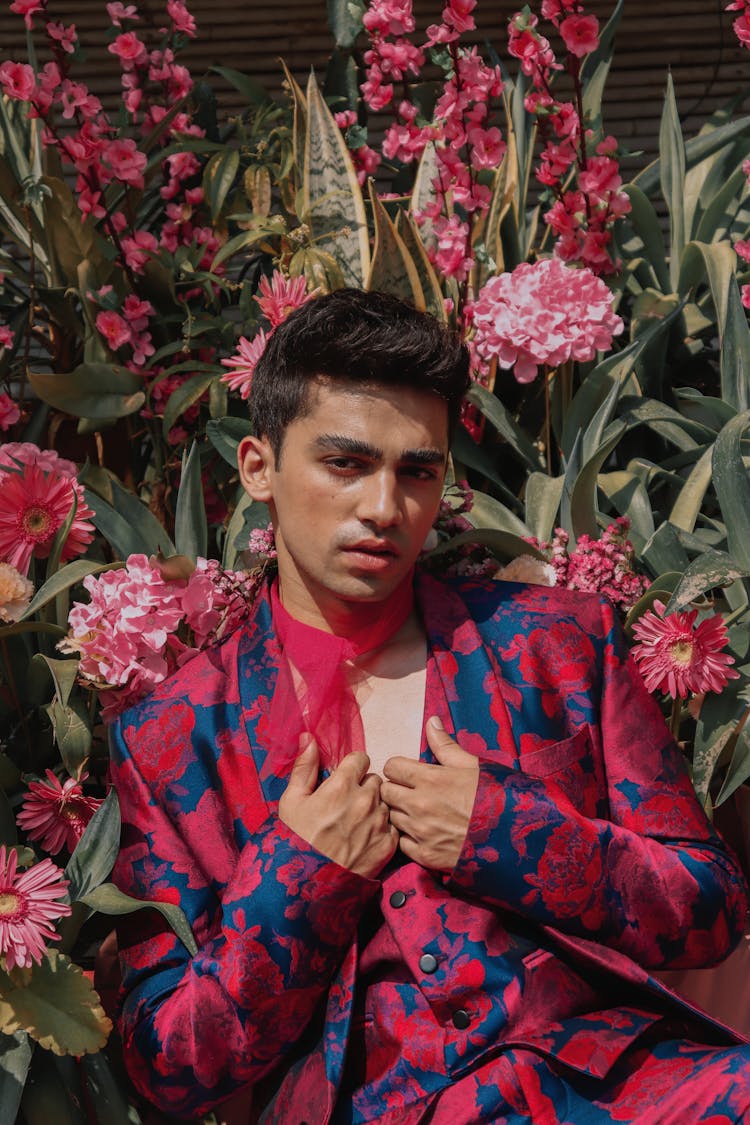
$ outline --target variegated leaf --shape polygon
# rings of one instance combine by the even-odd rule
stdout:
[[[425,308],[425,300],[416,266],[403,241],[377,195],[371,180],[369,190],[374,219],[375,242],[372,260],[365,288],[387,292],[410,302],[419,308]]]

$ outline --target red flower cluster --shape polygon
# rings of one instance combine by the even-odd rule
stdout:
[[[586,535],[580,535],[574,550],[568,554],[569,534],[561,528],[557,528],[551,542],[540,542],[533,538],[528,541],[548,555],[549,561],[556,573],[558,586],[604,594],[623,612],[627,612],[650,586],[648,579],[634,570],[634,552],[632,544],[627,537],[630,523],[627,517],[621,517],[609,525],[597,541]]]

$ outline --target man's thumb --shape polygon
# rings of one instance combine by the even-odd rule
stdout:
[[[428,744],[437,762],[442,765],[463,766],[475,763],[475,759],[466,753],[454,739],[446,732],[440,719],[436,716],[432,716],[428,721],[426,728]]]
[[[294,762],[289,779],[288,788],[300,794],[311,794],[316,787],[319,769],[319,749],[317,743],[312,735],[306,733],[301,735],[299,741],[300,751]]]

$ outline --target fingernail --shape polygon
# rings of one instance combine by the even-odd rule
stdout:
[[[444,726],[442,721],[439,716],[433,714],[428,721],[434,730],[440,731],[444,731]]]

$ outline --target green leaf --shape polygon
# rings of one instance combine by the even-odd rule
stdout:
[[[651,505],[646,488],[638,476],[628,471],[614,471],[609,473],[600,473],[598,480],[599,486],[620,515],[628,517],[631,526],[629,536],[634,543],[636,550],[646,542],[654,532],[655,527]]]
[[[10,974],[0,970],[0,1025],[7,1035],[24,1030],[44,1048],[58,1055],[79,1055],[100,1050],[106,1043],[112,1024],[102,1009],[98,995],[81,969],[56,949],[47,949],[40,964],[30,969],[14,969]]]
[[[570,507],[571,527],[576,538],[585,533],[595,539],[599,538],[599,526],[597,518],[597,482],[600,469],[620,440],[626,429],[624,423],[617,422],[612,425],[611,431],[596,451],[586,461],[572,488]]]
[[[307,88],[307,125],[305,143],[303,202],[304,216],[310,228],[311,238],[318,248],[333,255],[340,267],[346,285],[362,288],[369,273],[370,257],[369,240],[364,202],[352,161],[342,135],[329,110],[311,73]]]
[[[81,1061],[84,1074],[87,1094],[93,1106],[96,1120],[107,1125],[140,1125],[141,1120],[134,1109],[129,1103],[127,1088],[122,1080],[118,1081],[105,1052],[85,1055]]]
[[[156,901],[141,901],[125,894],[112,883],[103,883],[83,897],[82,901],[92,909],[108,915],[118,915],[129,914],[142,909],[152,908],[157,910],[167,921],[176,935],[186,947],[191,956],[196,956],[198,949],[188,921],[183,911],[177,905]]]
[[[478,528],[474,530],[463,532],[441,544],[428,554],[430,558],[448,554],[462,546],[475,544],[486,547],[500,561],[509,560],[521,555],[528,555],[543,561],[547,561],[541,553],[521,536],[501,529],[488,529]]]
[[[438,278],[428,256],[417,225],[412,215],[402,209],[398,215],[397,231],[402,239],[405,249],[415,268],[424,301],[423,307],[440,321],[445,322],[447,318],[443,296]]]
[[[180,416],[202,397],[212,384],[220,378],[222,372],[216,370],[212,372],[202,372],[189,378],[182,383],[173,391],[168,400],[164,411],[163,422],[163,433],[166,441],[172,427]]]
[[[646,564],[655,576],[671,571],[685,572],[689,564],[689,559],[678,538],[676,531],[669,522],[665,521],[656,530],[641,552],[641,561]]]
[[[86,489],[84,498],[95,511],[94,522],[97,528],[104,536],[117,555],[125,561],[130,554],[156,555],[160,553],[167,556],[177,553],[171,539],[166,530],[149,508],[134,494],[127,490],[115,479],[109,478],[106,484],[112,498],[112,503]]]
[[[0,1105],[9,1125],[16,1120],[33,1052],[33,1045],[25,1032],[19,1031],[11,1035],[0,1033]]]
[[[222,568],[229,570],[236,569],[242,552],[246,550],[248,546],[250,531],[255,528],[265,528],[269,522],[269,513],[267,505],[255,501],[242,489],[241,494],[226,530],[222,558]]]
[[[692,168],[701,161],[707,158],[729,143],[750,132],[750,116],[745,116],[690,139],[684,146],[686,169]],[[636,175],[633,180],[647,196],[651,197],[658,189],[661,175],[661,159],[657,159]]]
[[[77,560],[68,564],[58,571],[39,589],[22,616],[20,620],[25,621],[46,605],[61,592],[69,589],[89,574],[97,574],[112,568],[109,564],[101,564],[92,562],[88,560]]]
[[[177,554],[185,555],[194,561],[199,557],[206,557],[208,537],[207,520],[201,475],[200,451],[198,442],[194,440],[187,455],[183,454],[182,471],[176,505],[175,522],[175,542]]]
[[[512,511],[492,497],[478,490],[473,490],[474,503],[468,517],[471,523],[478,528],[501,530],[522,537],[531,535],[530,530]]]
[[[715,441],[712,462],[714,487],[727,529],[729,552],[736,564],[742,568],[750,568],[750,483],[742,456],[741,441],[744,430],[750,422],[750,411],[745,411],[725,425]]]
[[[669,521],[676,527],[689,532],[694,531],[695,524],[702,507],[704,498],[712,479],[712,468],[713,446],[709,446],[701,456],[691,471],[678,496],[669,515]]]
[[[70,705],[64,705],[56,698],[45,710],[52,724],[53,735],[68,773],[73,777],[78,777],[89,756],[93,740],[88,711],[79,700]]]
[[[548,541],[551,537],[556,523],[562,497],[564,476],[551,477],[541,472],[534,472],[526,479],[525,508],[526,521],[534,536],[541,541]]]
[[[659,144],[662,189],[669,213],[671,242],[670,265],[671,289],[676,292],[678,286],[680,259],[686,242],[685,191],[686,155],[671,73],[668,73],[665,102],[660,125]]]
[[[17,835],[14,811],[4,791],[0,789],[0,843],[9,846],[14,846],[17,842]]]
[[[262,105],[270,100],[270,96],[263,86],[254,78],[232,68],[215,65],[210,67],[211,71],[220,75],[228,82],[244,97],[248,104],[258,106]]]
[[[668,293],[671,289],[668,266],[665,253],[663,234],[657,213],[653,205],[641,189],[634,183],[625,186],[624,191],[631,203],[631,210],[626,221],[631,225],[644,245],[644,256],[649,266],[653,269],[655,278],[663,292]]]
[[[730,557],[722,552],[707,550],[687,567],[682,578],[675,589],[666,608],[667,613],[679,612],[684,609],[708,590],[729,584],[737,579],[750,574],[750,568],[745,569],[738,567]]]
[[[222,152],[215,153],[208,161],[203,174],[203,188],[205,197],[209,204],[212,217],[215,221],[221,212],[229,192],[234,184],[239,169],[240,155],[236,149],[228,149]]]
[[[123,417],[139,410],[145,401],[142,378],[124,367],[101,363],[80,364],[72,372],[61,374],[28,371],[29,382],[38,397],[56,409],[79,417],[95,419],[107,419]]]
[[[728,799],[736,789],[750,778],[750,739],[747,725],[747,721],[750,716],[750,706],[744,712],[733,733],[736,738],[734,749],[731,760],[715,803],[717,807]]]
[[[425,300],[416,266],[396,228],[379,199],[375,190],[374,181],[369,180],[369,192],[374,221],[375,239],[372,257],[365,287],[366,289],[387,292],[424,310]]]
[[[44,197],[44,227],[57,285],[62,279],[67,286],[76,288],[78,284],[78,269],[81,262],[87,259],[94,261],[99,256],[95,246],[95,230],[92,220],[83,221],[74,195],[68,184],[61,179],[48,176],[41,179],[48,192]]]
[[[473,383],[467,392],[466,399],[478,408],[484,417],[488,419],[497,431],[533,472],[540,468],[540,455],[538,451],[501,401],[491,392],[479,384]]]
[[[738,411],[746,411],[750,405],[750,331],[745,310],[742,304],[739,288],[734,276],[729,284],[723,334],[721,341],[721,397]]]
[[[581,78],[583,86],[583,116],[587,126],[593,130],[597,140],[602,130],[601,115],[603,94],[613,55],[615,35],[621,18],[624,0],[617,0],[614,10],[600,35],[597,48],[584,61],[581,72]]]
[[[239,443],[244,437],[252,435],[253,431],[252,423],[248,420],[229,416],[219,419],[211,419],[207,422],[205,431],[207,437],[216,450],[233,469],[237,469]]]
[[[364,12],[364,3],[360,2],[356,3],[351,0],[327,0],[328,23],[335,39],[336,46],[342,48],[352,48],[362,27],[362,16]]]
[[[214,257],[211,264],[211,270],[215,271],[217,267],[236,254],[249,247],[272,238],[283,236],[286,232],[286,225],[282,216],[273,216],[264,220],[261,226],[240,233],[234,236],[221,246]]]
[[[728,725],[714,740],[710,745],[698,748],[694,748],[692,758],[692,780],[696,795],[701,804],[705,806],[709,796],[710,785],[719,760],[730,741],[734,739],[736,733],[733,725]],[[703,707],[707,706],[705,701]]]
[[[76,682],[78,671],[78,661],[74,659],[58,659],[49,657],[41,653],[36,653],[32,659],[40,661],[48,668],[53,681],[56,696],[63,706],[67,705],[72,689]]]
[[[87,826],[67,864],[65,875],[70,884],[68,893],[72,902],[80,901],[109,877],[119,850],[121,819],[116,791],[112,788]]]

